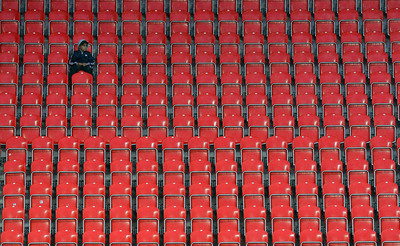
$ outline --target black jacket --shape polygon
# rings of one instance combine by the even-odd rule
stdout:
[[[88,66],[92,67],[94,64],[94,59],[91,53],[87,51],[76,50],[70,58],[69,60],[69,64],[72,65],[77,65],[77,63],[87,63]]]

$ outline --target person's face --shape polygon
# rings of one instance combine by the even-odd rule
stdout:
[[[89,44],[85,43],[79,46],[81,51],[87,51],[88,47],[88,45]]]

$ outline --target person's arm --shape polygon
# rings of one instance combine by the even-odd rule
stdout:
[[[79,65],[77,61],[78,60],[78,56],[77,52],[74,52],[72,56],[71,56],[69,60],[69,64],[72,66],[73,65]]]
[[[95,63],[94,59],[91,53],[89,51],[88,54],[88,62],[85,64],[88,66],[93,66]]]

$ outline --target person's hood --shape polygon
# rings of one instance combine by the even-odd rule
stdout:
[[[84,42],[88,43],[85,39],[81,39],[78,43],[78,47]]]

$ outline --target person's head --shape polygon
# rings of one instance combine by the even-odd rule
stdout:
[[[82,39],[82,40],[79,41],[78,45],[78,49],[82,51],[87,51],[88,47],[88,43],[87,41]]]

